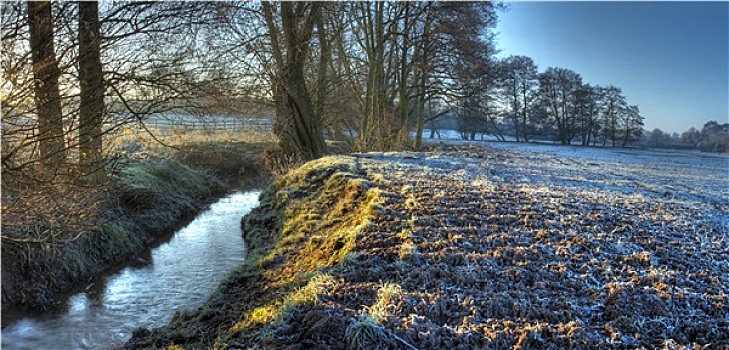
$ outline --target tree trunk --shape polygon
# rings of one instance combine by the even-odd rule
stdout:
[[[428,75],[430,48],[430,37],[432,18],[428,15],[423,26],[422,38],[420,44],[415,47],[414,59],[420,59],[420,66],[414,74],[414,81],[416,85],[417,92],[416,125],[416,132],[414,144],[414,149],[419,150],[422,146],[422,141],[424,125],[424,116],[425,104],[427,102],[427,91]]]
[[[374,17],[374,26],[373,30],[375,35],[373,39],[375,43],[374,50],[374,80],[370,121],[374,124],[373,132],[377,133],[376,142],[378,150],[387,150],[386,129],[390,126],[386,124],[385,115],[386,91],[385,62],[385,48],[384,25],[384,3],[377,2],[373,4],[375,8]]]
[[[274,23],[271,4],[263,1],[262,8],[268,28],[277,68],[273,88],[276,116],[274,124],[274,132],[279,139],[280,146],[287,155],[304,160],[315,159],[323,156],[326,152],[326,146],[323,136],[320,117],[316,114],[304,75],[304,67],[313,33],[313,26],[320,13],[321,2],[304,3],[280,2],[282,38],[278,38],[279,32],[278,26]],[[279,45],[286,46],[285,58]],[[305,11],[308,6],[310,11]]]
[[[419,79],[417,90],[418,88],[417,107],[416,117],[417,119],[417,125],[414,146],[415,149],[418,150],[422,147],[422,137],[424,126],[424,114],[426,94],[426,87],[427,79],[425,75],[426,73],[423,71],[417,74],[418,81]],[[422,53],[425,55],[426,53]]]
[[[100,54],[100,25],[98,13],[98,2],[79,2],[79,26],[78,30],[79,44],[79,72],[80,94],[79,127],[79,162],[83,173],[93,183],[102,182],[105,178],[104,165],[102,151],[102,132],[104,109],[104,92],[103,75]]]
[[[521,126],[522,130],[523,142],[529,142],[528,118],[529,108],[529,102],[527,92],[528,87],[525,82],[521,86],[522,93],[523,109]]]
[[[300,92],[293,82],[297,80],[295,72],[287,77],[292,79],[284,84],[285,78],[279,78],[275,86],[276,118],[274,125],[274,132],[279,139],[280,148],[287,154],[305,160],[318,158],[324,155],[326,151],[322,133],[313,112],[311,101],[306,99],[306,95],[296,97]]]
[[[410,138],[409,127],[409,107],[408,88],[409,66],[407,61],[408,57],[409,45],[410,40],[409,35],[410,28],[409,17],[410,4],[406,3],[404,19],[404,28],[402,48],[400,60],[400,84],[399,89],[400,133],[400,145],[407,145]]]
[[[28,20],[32,58],[35,100],[37,107],[38,129],[37,139],[39,143],[40,157],[43,164],[53,167],[59,165],[65,157],[64,136],[61,105],[58,81],[60,74],[54,48],[53,20],[51,12],[51,1],[42,1],[40,2],[28,2]]]
[[[520,142],[520,131],[521,131],[519,123],[520,122],[519,117],[520,112],[519,107],[518,92],[515,85],[514,85],[511,92],[511,98],[513,99],[512,108],[512,117],[514,128],[514,135],[516,142]]]
[[[323,119],[326,94],[327,90],[327,69],[331,56],[331,48],[327,36],[322,13],[319,10],[316,14],[317,35],[321,48],[320,59],[317,72],[316,91],[316,101],[315,114]]]

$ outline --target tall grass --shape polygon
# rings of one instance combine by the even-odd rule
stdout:
[[[117,159],[110,174],[110,185],[91,188],[82,187],[66,189],[48,185],[41,188],[25,185],[21,177],[11,178],[3,174],[2,245],[2,302],[15,304],[25,308],[44,309],[54,306],[54,295],[88,279],[105,268],[140,254],[156,237],[165,236],[204,206],[207,201],[226,190],[226,185],[217,178],[225,179],[231,187],[234,181],[253,183],[267,174],[258,172],[262,163],[257,156],[262,154],[261,148],[272,143],[272,135],[228,132],[175,132],[157,139],[143,131],[126,128],[123,132],[108,134],[105,139],[107,157]]]
[[[220,180],[202,170],[193,169],[179,162],[168,160],[149,161],[127,166],[119,172],[112,187],[112,193],[116,201],[104,214],[108,222],[114,222],[118,225],[128,227],[130,221],[142,226],[143,229],[155,234],[174,228],[183,216],[196,212],[206,205],[208,200],[224,192],[227,188]],[[113,232],[114,224],[107,228]]]
[[[180,163],[171,161],[159,161],[142,163],[125,168],[120,172],[115,189],[119,199],[122,210],[129,215],[135,217],[145,230],[158,234],[180,220],[183,216],[188,215],[200,209],[201,200],[222,192],[225,188],[224,184],[215,178],[201,171],[192,169]]]

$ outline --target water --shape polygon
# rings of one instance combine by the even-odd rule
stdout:
[[[71,296],[62,310],[50,313],[30,314],[3,313],[4,325],[9,318],[10,325],[0,332],[2,349],[98,349],[127,340],[136,327],[152,328],[162,326],[169,322],[175,311],[195,309],[203,303],[233,268],[241,264],[245,255],[245,247],[240,229],[240,218],[258,204],[258,192],[239,192],[222,199],[200,215],[187,226],[179,231],[167,242],[152,250],[148,262],[126,267],[117,272],[101,277],[84,291]]]

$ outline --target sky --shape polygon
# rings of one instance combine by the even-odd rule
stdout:
[[[506,2],[510,9],[500,13],[496,33],[497,44],[501,51],[498,56],[521,55],[532,57],[541,72],[550,67],[567,68],[579,73],[585,83],[616,86],[622,89],[629,103],[639,106],[647,130],[658,128],[664,131],[681,133],[691,127],[699,129],[708,121],[729,122],[729,2],[518,2]]]

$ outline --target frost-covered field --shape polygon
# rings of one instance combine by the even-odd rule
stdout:
[[[600,149],[506,143],[437,142],[431,152],[368,153],[326,158],[305,165],[281,182],[271,198],[278,198],[276,206],[261,207],[246,227],[247,232],[270,232],[282,218],[286,220],[275,249],[256,265],[262,270],[236,276],[226,283],[231,296],[217,299],[210,305],[215,309],[164,330],[133,339],[127,349],[139,344],[158,345],[157,340],[184,330],[202,330],[187,339],[197,349],[214,342],[214,348],[429,349],[729,349],[729,201],[726,157],[695,153]],[[318,277],[292,293],[286,281],[302,279],[302,266],[319,261]],[[312,302],[296,306],[272,321],[260,322],[261,315],[275,314],[276,306],[299,300],[304,289]],[[331,251],[345,254],[340,261],[331,261]]]
[[[500,150],[512,159],[502,163],[509,173],[520,181],[553,183],[559,185],[598,190],[665,198],[691,202],[702,206],[706,205],[724,209],[725,214],[729,207],[729,156],[692,151],[670,150],[620,149],[502,142],[491,142],[487,145]]]
[[[387,164],[376,172],[388,173],[393,189],[406,197],[403,206],[392,205],[393,212],[402,217],[409,217],[410,251],[397,271],[376,276],[385,282],[393,278],[407,293],[395,316],[384,321],[387,328],[396,330],[419,347],[508,348],[729,348],[729,157],[692,152],[587,148],[537,144],[499,143],[474,143],[453,147],[447,142],[431,154],[383,154],[372,158]],[[379,271],[378,264],[363,264],[363,272]],[[380,225],[374,231],[396,231],[403,228]]]
[[[412,206],[398,209],[417,217],[411,227],[415,253],[408,260],[413,278],[406,278],[402,288],[435,281],[430,291],[415,292],[414,300],[431,300],[402,311],[422,315],[418,322],[393,322],[390,326],[413,335],[419,345],[431,348],[459,346],[505,348],[596,348],[627,347],[672,349],[686,347],[729,348],[729,165],[727,157],[693,152],[605,149],[510,143],[487,143],[488,147],[448,147],[447,143],[431,156],[414,155],[395,163],[400,184],[410,189]]]

